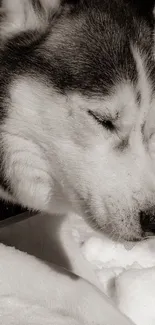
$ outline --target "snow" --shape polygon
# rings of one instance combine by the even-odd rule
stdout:
[[[74,277],[65,270],[54,269],[46,263],[27,254],[1,244],[0,249],[0,324],[5,325],[49,325],[53,324],[62,325],[92,325],[96,324],[101,325],[114,325],[114,319],[118,325],[132,325],[131,322],[118,311],[101,292],[89,283],[80,278]]]
[[[134,244],[124,243],[116,243],[104,236],[99,235],[86,224],[82,218],[76,215],[71,215],[66,218],[55,216],[38,215],[33,218],[0,230],[0,240],[4,243],[8,245],[14,246],[20,250],[24,251],[50,263],[61,265],[88,280],[105,293],[116,303],[120,310],[128,316],[138,325],[155,325],[155,239],[152,239]],[[2,266],[3,260],[0,256]],[[21,320],[20,324],[25,325]]]
[[[147,325],[145,324],[154,325],[155,323],[155,247],[155,239],[151,239],[134,244],[130,249],[127,244],[115,242],[106,237],[95,237],[91,236],[82,246],[82,252],[84,256],[91,264],[101,284],[103,292],[111,298],[116,303],[120,310],[134,321],[138,325]]]

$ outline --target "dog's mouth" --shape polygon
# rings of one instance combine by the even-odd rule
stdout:
[[[110,238],[116,242],[124,243],[127,242],[139,242],[145,239],[142,237],[144,236],[137,234],[136,235],[131,233],[132,234],[124,234],[124,233],[120,231],[115,231],[114,229],[110,230],[106,228],[109,228],[105,226],[105,227],[100,229],[100,233],[104,233],[103,232]]]
[[[90,213],[85,215],[84,217],[86,221],[92,229],[100,233],[102,237],[102,235],[103,233],[116,242],[138,242],[148,238],[149,237],[154,235],[150,233],[145,233],[141,230],[138,229],[137,231],[131,230],[127,232],[123,232],[123,230],[111,221],[108,222],[108,221],[102,224],[102,221],[101,223],[95,218],[93,214]]]

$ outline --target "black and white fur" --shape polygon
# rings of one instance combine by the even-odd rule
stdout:
[[[122,0],[88,0],[70,1],[48,0],[2,0],[1,4],[0,33],[0,134],[1,198],[19,203],[28,208],[53,213],[63,213],[73,210],[92,220],[109,233],[127,239],[140,239],[145,235],[140,222],[140,217],[154,221],[155,217],[155,77],[153,19],[151,14],[145,15],[132,1]]]

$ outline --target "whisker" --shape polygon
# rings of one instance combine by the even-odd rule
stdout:
[[[142,238],[144,239],[141,240],[154,239],[155,239],[155,236],[153,235],[149,235]]]

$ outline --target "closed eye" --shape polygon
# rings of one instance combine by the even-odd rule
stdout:
[[[107,118],[105,118],[95,112],[94,112],[90,110],[88,110],[89,115],[93,117],[96,121],[106,129],[112,132],[114,132],[116,129],[115,124],[114,126],[113,121]]]

